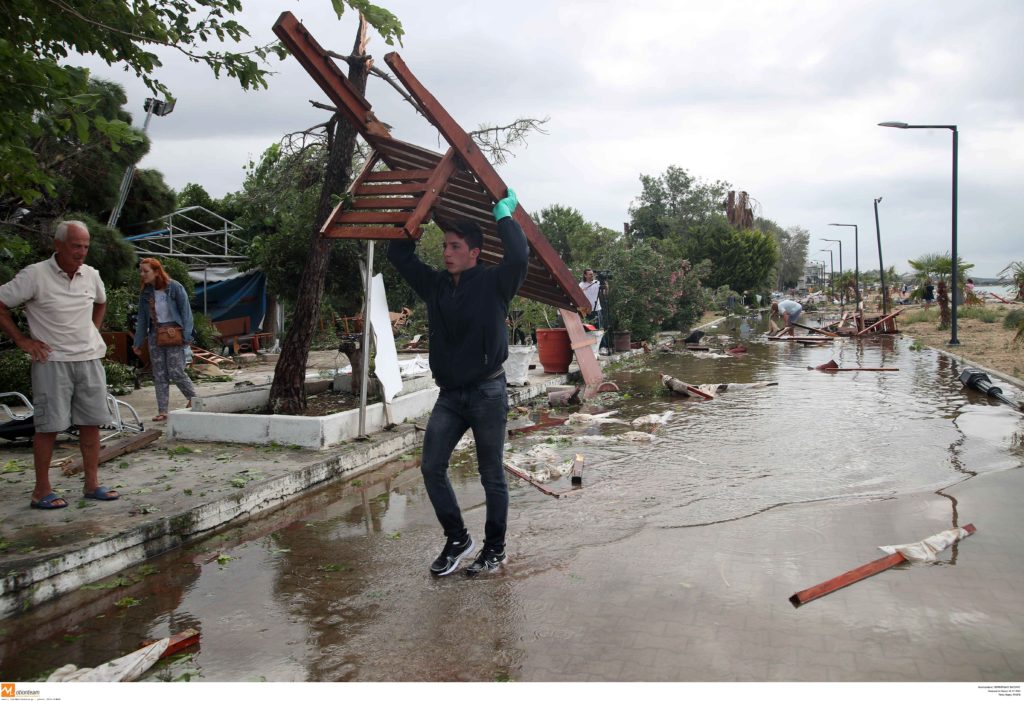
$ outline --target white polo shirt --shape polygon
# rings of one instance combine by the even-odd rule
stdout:
[[[72,279],[57,264],[55,255],[48,259],[25,267],[9,282],[0,287],[0,301],[10,309],[24,305],[31,337],[47,344],[52,351],[48,359],[54,361],[78,361],[100,359],[106,355],[106,345],[92,320],[94,305],[106,303],[105,288],[97,270],[87,265],[81,265]]]
[[[591,282],[580,281],[579,286],[583,291],[591,306],[591,311],[597,311],[601,309],[599,298],[600,285],[599,281],[595,280]]]

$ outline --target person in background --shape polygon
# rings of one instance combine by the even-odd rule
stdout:
[[[140,263],[141,288],[133,349],[136,355],[140,355],[143,342],[148,339],[158,409],[158,413],[153,419],[154,423],[166,421],[170,394],[169,386],[172,381],[187,399],[190,408],[192,399],[197,393],[191,380],[185,371],[186,352],[193,334],[193,318],[186,290],[180,283],[170,278],[159,261],[153,258],[145,258]],[[157,329],[162,326],[177,326],[181,331],[181,345],[157,345]]]
[[[931,304],[935,299],[935,287],[932,280],[929,278],[925,283],[922,295],[922,299],[924,303],[925,309],[929,308]]]
[[[30,356],[35,430],[33,445],[35,482],[30,501],[30,508],[49,510],[65,508],[69,502],[52,490],[49,474],[57,434],[76,424],[83,462],[85,498],[103,501],[118,500],[118,492],[99,485],[100,426],[111,420],[107,400],[106,379],[102,361],[106,354],[106,346],[99,331],[106,309],[105,288],[97,270],[83,263],[91,245],[88,227],[80,221],[65,221],[58,224],[54,237],[55,253],[50,259],[25,267],[9,282],[0,287],[0,328],[19,348]],[[9,310],[23,304],[31,336],[26,336],[19,330]]]
[[[795,329],[794,325],[799,318],[803,310],[802,305],[794,300],[785,299],[780,301],[773,301],[771,307],[772,316],[781,316],[784,323],[784,328],[779,331],[778,335],[795,335]]]
[[[593,269],[589,268],[584,270],[582,281],[579,284],[590,304],[591,311],[586,318],[587,321],[594,324],[599,329],[604,328],[602,309],[600,299],[600,295],[602,283],[596,279]]]
[[[491,267],[478,260],[483,246],[483,233],[477,224],[466,219],[444,224],[444,271],[436,270],[418,258],[413,240],[394,240],[389,243],[387,258],[426,304],[430,331],[429,354],[430,367],[440,391],[424,433],[421,469],[425,488],[446,537],[446,544],[429,569],[435,577],[453,573],[462,558],[474,551],[474,542],[466,527],[448,475],[451,453],[468,428],[475,439],[478,468],[485,495],[486,510],[483,547],[465,571],[469,577],[496,570],[506,562],[505,541],[510,497],[503,466],[508,400],[503,364],[508,356],[506,325],[509,304],[527,277],[529,250],[525,233],[512,216],[518,204],[512,189],[492,210],[505,251],[500,263]]]

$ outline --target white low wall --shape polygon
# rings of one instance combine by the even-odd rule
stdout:
[[[320,450],[358,437],[359,410],[355,409],[322,417],[313,417],[197,411],[193,409],[170,412],[168,423],[169,438],[177,440],[212,441],[266,445],[273,443],[281,445],[293,445]],[[390,406],[393,422],[398,423],[419,417],[431,410],[439,392],[438,387],[434,387],[398,396]],[[366,407],[365,429],[368,434],[380,431],[385,427],[384,410],[379,402]],[[251,390],[222,397],[236,396],[233,402],[238,404],[249,401],[254,403],[234,410],[250,410],[266,403],[265,394],[269,389],[255,388]]]

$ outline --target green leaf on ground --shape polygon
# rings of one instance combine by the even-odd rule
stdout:
[[[122,608],[127,608],[139,605],[141,604],[141,601],[132,597],[125,597],[115,602],[115,606]]]

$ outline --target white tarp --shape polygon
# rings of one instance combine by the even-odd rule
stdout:
[[[391,402],[403,387],[396,347],[393,334],[382,274],[373,276],[370,305],[370,319],[375,341],[374,372],[381,385],[385,402]]]
[[[135,680],[154,665],[167,648],[170,642],[170,638],[164,638],[148,646],[94,668],[78,668],[70,663],[57,669],[47,678],[47,682],[126,682]]]
[[[935,561],[937,553],[941,552],[958,540],[971,535],[968,531],[962,528],[954,528],[936,534],[919,542],[899,545],[880,546],[880,550],[889,554],[901,553],[908,561],[925,562]]]

